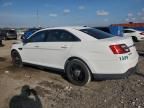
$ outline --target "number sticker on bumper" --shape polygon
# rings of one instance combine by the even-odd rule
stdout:
[[[121,58],[120,56],[120,61],[127,60],[128,60],[128,56],[122,56]]]

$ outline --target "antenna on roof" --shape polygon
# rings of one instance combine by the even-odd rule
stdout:
[[[89,27],[85,25],[84,25],[83,27]]]

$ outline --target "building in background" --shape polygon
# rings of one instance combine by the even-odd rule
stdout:
[[[132,28],[137,30],[141,30],[144,31],[144,23],[138,23],[128,22],[130,23],[117,24],[113,24],[110,26],[120,26],[126,28]]]

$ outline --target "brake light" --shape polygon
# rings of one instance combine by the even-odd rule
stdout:
[[[116,54],[123,54],[131,51],[130,50],[127,46],[128,45],[122,44],[119,44],[115,45],[111,45],[109,46],[113,53]]]
[[[140,35],[144,35],[144,32],[141,32]]]

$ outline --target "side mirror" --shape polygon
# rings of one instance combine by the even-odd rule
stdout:
[[[22,41],[24,44],[28,43],[28,39],[22,39]]]
[[[23,34],[21,37],[21,41],[24,37],[24,36]]]

